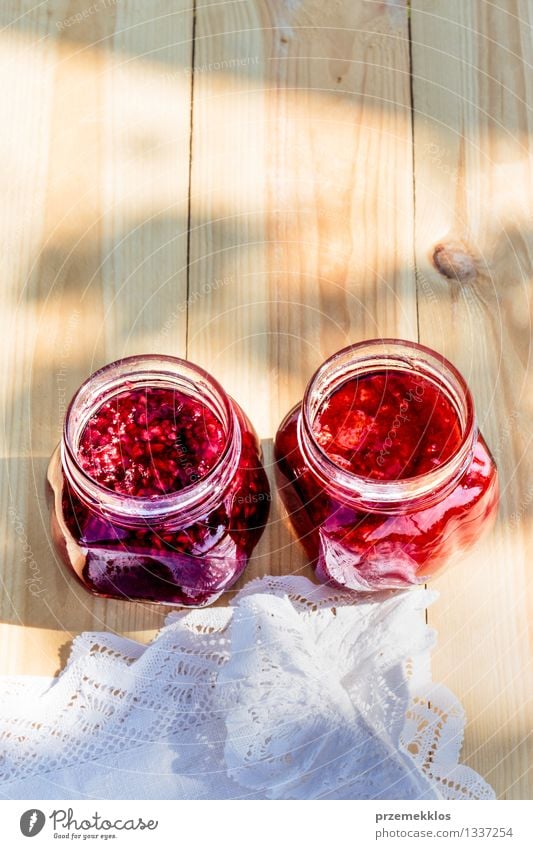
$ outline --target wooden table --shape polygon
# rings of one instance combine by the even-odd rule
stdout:
[[[84,629],[111,629],[148,641],[168,612],[154,606],[92,599],[58,564],[50,544],[44,480],[48,457],[57,441],[67,401],[83,379],[101,364],[133,353],[158,352],[187,356],[212,372],[252,416],[262,438],[268,465],[275,428],[324,357],[351,342],[380,335],[417,339],[441,351],[460,368],[474,391],[480,423],[501,468],[502,502],[497,528],[486,545],[435,583],[441,598],[427,613],[438,633],[433,676],[456,691],[468,714],[463,758],[492,784],[500,797],[531,798],[528,769],[530,637],[533,488],[528,450],[533,413],[530,293],[533,251],[533,6],[526,0],[495,3],[488,0],[301,0],[160,0],[150,3],[127,0],[4,0],[0,10],[1,134],[2,393],[3,399],[2,503],[6,508],[1,540],[2,673],[53,674],[64,664],[72,637]],[[270,524],[247,575],[306,571],[302,552],[289,533],[276,498]]]

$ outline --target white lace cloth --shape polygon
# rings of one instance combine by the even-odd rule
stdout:
[[[428,657],[435,638],[422,613],[435,595],[421,589],[353,602],[355,595],[317,586],[303,578],[266,578],[249,583],[229,607],[174,613],[149,647],[108,633],[86,633],[77,638],[66,669],[56,682],[5,678],[0,703],[0,797],[21,799],[120,798],[242,798],[446,799],[494,798],[491,788],[472,770],[458,763],[464,724],[463,709],[449,690],[431,683]]]

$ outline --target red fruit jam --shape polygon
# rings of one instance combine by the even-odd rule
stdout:
[[[199,607],[211,603],[241,575],[263,531],[268,516],[270,493],[256,434],[243,412],[208,374],[190,363],[170,357],[145,356],[118,361],[97,372],[80,388],[68,409],[61,446],[51,459],[48,476],[54,495],[52,526],[54,540],[65,562],[89,590],[101,596]]]
[[[224,448],[225,436],[222,424],[206,405],[174,389],[155,387],[125,390],[102,404],[90,418],[82,433],[78,449],[78,459],[81,466],[94,481],[116,492],[136,497],[147,497],[178,491],[204,477],[220,457]]]
[[[280,426],[275,441],[276,470],[280,492],[292,523],[322,581],[361,591],[410,586],[427,580],[470,546],[493,521],[499,499],[496,466],[476,426],[471,395],[461,375],[444,358],[422,346],[398,340],[375,340],[346,348],[324,363],[309,383],[303,401],[290,411]]]

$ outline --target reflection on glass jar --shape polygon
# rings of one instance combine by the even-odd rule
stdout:
[[[62,440],[49,463],[48,478],[53,493],[52,526],[54,542],[64,561],[89,590],[101,596],[199,607],[211,603],[240,577],[263,531],[268,516],[270,494],[257,437],[246,415],[209,374],[187,361],[171,357],[148,355],[120,360],[94,373],[79,389],[67,410]]]
[[[427,581],[455,557],[470,547],[491,524],[499,502],[496,466],[477,428],[471,394],[462,376],[445,358],[423,346],[399,340],[371,340],[345,348],[326,361],[313,376],[300,403],[289,412],[281,424],[275,440],[276,475],[281,494],[291,522],[322,581],[361,591],[408,586]]]

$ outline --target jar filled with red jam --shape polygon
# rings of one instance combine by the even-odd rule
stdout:
[[[102,596],[197,607],[211,603],[240,577],[263,531],[268,515],[270,494],[257,437],[246,415],[209,374],[187,361],[170,357],[150,355],[119,360],[94,373],[79,389],[67,410],[62,440],[51,460],[47,476],[53,492],[52,529],[55,544],[67,565],[90,591]]]
[[[496,465],[477,427],[471,393],[461,375],[446,359],[424,346],[399,340],[373,340],[347,347],[327,360],[310,380],[302,402],[296,405],[283,420],[275,440],[276,473],[281,495],[294,528],[316,570],[317,577],[324,582],[360,591],[405,587],[426,581],[471,546],[490,525],[499,503]]]

